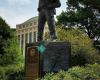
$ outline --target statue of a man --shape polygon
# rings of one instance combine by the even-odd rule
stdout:
[[[38,41],[42,41],[43,39],[43,34],[45,22],[47,21],[47,22],[49,29],[51,37],[52,41],[53,40],[57,39],[55,28],[55,23],[54,16],[56,13],[56,9],[54,8],[57,8],[61,6],[61,4],[59,0],[39,0],[39,4],[38,9],[39,13],[38,26]]]

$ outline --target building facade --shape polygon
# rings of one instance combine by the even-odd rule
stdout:
[[[19,46],[21,49],[23,53],[24,56],[25,50],[26,43],[32,43],[37,41],[37,35],[38,21],[38,17],[34,17],[30,19],[21,24],[16,25],[16,33],[18,40]],[[47,26],[45,26],[44,32],[48,31],[47,30]]]

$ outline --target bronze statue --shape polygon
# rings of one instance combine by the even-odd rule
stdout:
[[[38,26],[38,41],[42,41],[43,39],[43,34],[45,22],[47,21],[47,25],[48,24],[51,37],[52,41],[53,40],[57,39],[55,28],[55,23],[54,16],[56,13],[56,9],[54,8],[57,8],[61,6],[61,4],[59,0],[39,0],[39,4],[38,9],[39,13]]]

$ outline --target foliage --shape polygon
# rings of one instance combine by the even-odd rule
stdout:
[[[6,47],[7,43],[6,45],[7,40],[13,37],[13,35],[8,24],[0,17],[0,55],[1,55],[6,52],[4,52],[4,47]]]
[[[43,80],[47,79],[45,80],[51,80],[53,77],[54,73],[47,73],[44,77],[44,79]]]
[[[22,57],[21,50],[19,48],[16,37],[14,32],[4,20],[0,17],[0,65],[4,65],[17,64],[23,61],[23,55]]]
[[[70,61],[71,65],[71,66],[80,65],[80,66],[84,65],[88,63],[96,63],[94,62],[100,63],[100,59],[99,52],[94,48],[92,44],[93,43],[92,39],[91,41],[85,33],[84,35],[84,31],[81,30],[83,29],[69,29],[69,28],[65,30],[66,29],[61,28],[63,29],[60,28],[57,28],[58,37],[58,41],[66,41],[71,43],[71,63]],[[49,39],[49,35],[48,34],[45,36],[47,41]]]
[[[13,31],[11,30],[9,25],[4,21],[6,20],[3,20],[0,16],[0,37],[4,39],[5,40],[12,38],[14,35],[13,36]]]
[[[58,21],[58,23],[64,25],[65,27],[67,26],[71,27],[76,26],[76,27],[84,29],[84,31],[88,34],[89,38],[94,40],[95,38],[98,42],[100,38],[100,1],[98,0],[91,0],[93,1],[89,0],[68,0],[67,3],[67,7],[66,11],[64,11],[57,17]]]
[[[43,80],[93,80],[100,79],[100,70],[99,72],[100,68],[100,64],[95,64],[91,65],[87,65],[86,67],[80,67],[78,66],[71,68],[67,71],[61,71],[57,73],[50,73],[52,74],[49,73],[44,76]]]
[[[24,77],[24,66],[21,62],[21,64],[13,65],[4,66],[0,66],[0,80],[25,80],[23,79]]]
[[[20,49],[19,48],[16,37],[14,31],[14,29],[11,29],[9,25],[0,17],[0,80],[23,80],[24,70],[23,71],[24,67],[22,63],[23,63],[23,57]]]
[[[23,61],[23,57],[20,49],[19,48],[17,41],[17,40],[18,39],[14,38],[7,41],[7,47],[4,48],[5,54],[4,53],[1,57],[0,55],[0,65],[6,65],[13,64],[17,64]]]

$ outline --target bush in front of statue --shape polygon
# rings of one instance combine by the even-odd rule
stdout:
[[[21,65],[23,65],[24,60],[20,49],[19,46],[18,41],[17,43],[16,35],[15,31],[16,31],[15,29],[11,29],[9,25],[7,24],[5,20],[3,20],[0,16],[0,80],[14,80],[18,80],[18,79],[16,79],[16,78],[20,77],[20,76],[23,72],[24,66],[22,69]],[[13,78],[14,76],[15,78]],[[20,78],[19,79],[20,80],[21,80]]]
[[[4,52],[3,56],[0,56],[0,80],[25,80],[23,79],[24,77],[24,65],[23,67],[24,63],[24,60],[20,50],[18,46],[18,44],[15,38],[8,40],[6,44],[7,44],[6,48],[4,48],[5,54]]]
[[[66,41],[71,43],[71,61],[70,62],[71,66],[75,66],[79,65],[80,66],[84,66],[86,64],[100,63],[100,58],[99,51],[94,48],[93,46],[93,42],[86,34],[82,29],[67,28],[66,29],[59,27],[61,28],[57,28],[58,41]],[[49,38],[48,32],[45,36],[46,37],[45,40],[48,40]]]
[[[11,65],[5,66],[0,66],[0,80],[24,80],[24,68],[23,64],[19,64],[15,65]]]
[[[17,39],[16,38],[12,38],[12,39],[7,40],[6,44],[7,44],[5,48],[4,49],[5,54],[4,52],[3,55],[0,55],[0,65],[5,66],[15,64],[23,63],[24,60],[20,49],[19,48],[19,44],[18,46]]]
[[[58,37],[59,41],[67,41],[71,43],[71,63],[70,61],[72,67],[73,66],[78,66],[76,65],[82,66],[86,64],[96,63],[100,63],[100,58],[99,51],[96,50],[93,46],[93,41],[85,34],[83,30],[79,29],[67,29],[67,30],[59,28],[57,29],[58,33]]]
[[[67,71],[61,71],[57,73],[50,73],[52,74],[48,73],[46,74],[42,80],[97,80],[98,79],[99,80],[100,78],[100,64],[94,64],[92,65],[88,65],[84,67],[80,67],[78,66],[71,68]]]

